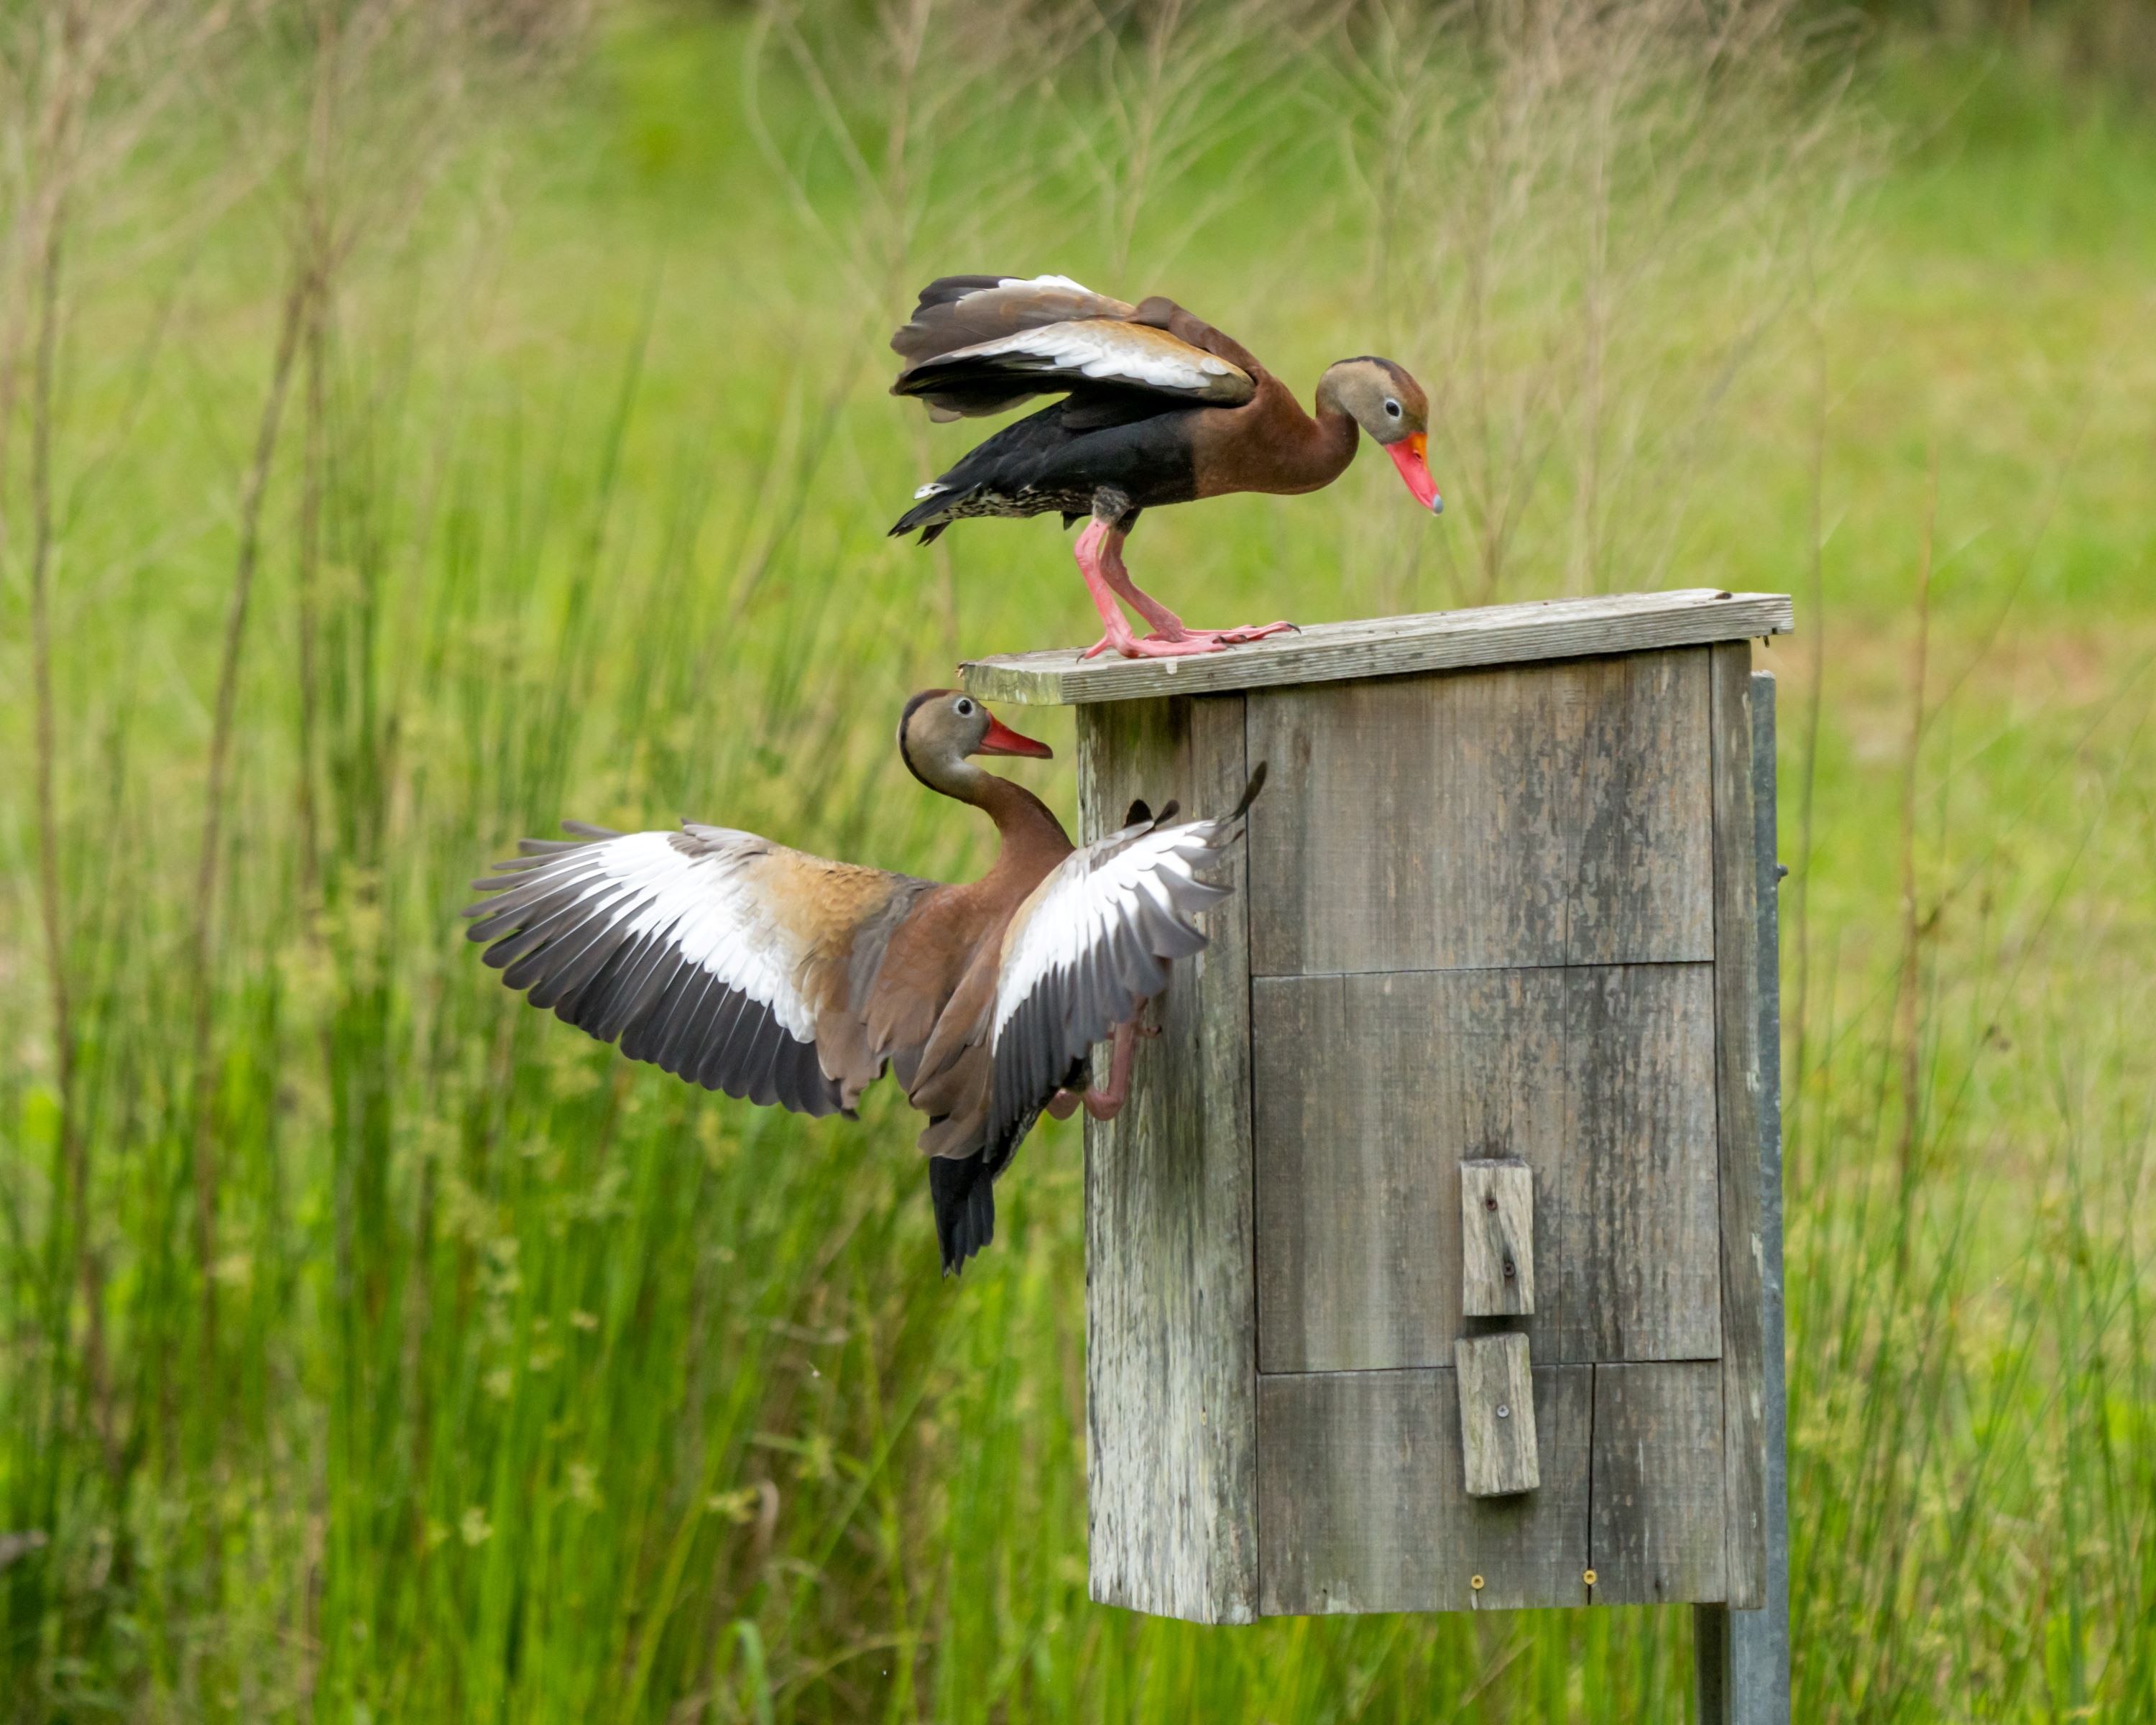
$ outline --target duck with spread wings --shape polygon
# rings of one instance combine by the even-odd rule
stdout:
[[[891,344],[905,362],[892,393],[921,398],[937,420],[1000,413],[1044,393],[1062,399],[999,430],[916,494],[916,502],[890,530],[895,536],[918,530],[926,544],[960,519],[1060,513],[1065,526],[1084,519],[1075,555],[1106,632],[1084,656],[1169,657],[1216,651],[1293,627],[1286,622],[1220,630],[1193,629],[1130,578],[1122,547],[1143,510],[1235,492],[1298,494],[1329,485],[1351,463],[1362,431],[1385,449],[1419,504],[1435,512],[1443,506],[1426,464],[1428,401],[1419,384],[1394,361],[1367,356],[1336,362],[1319,378],[1313,413],[1241,345],[1162,295],[1131,305],[1060,276],[954,275],[932,281]],[[1138,637],[1121,610],[1126,603],[1152,626]]]
[[[953,886],[818,858],[748,833],[701,825],[627,834],[572,824],[569,839],[523,841],[521,855],[474,884],[490,896],[469,908],[470,934],[512,989],[626,1054],[712,1090],[814,1116],[852,1111],[864,1090],[888,1067],[928,1122],[921,1133],[943,1270],[956,1271],[993,1235],[993,1185],[1041,1112],[1113,1117],[1127,1094],[1140,1013],[1168,984],[1171,963],[1205,947],[1199,916],[1228,893],[1212,879],[1264,778],[1261,766],[1233,810],[1182,824],[1136,804],[1122,829],[1075,848],[1053,813],[1027,789],[974,765],[973,756],[1050,757],[1047,747],[1014,732],[961,691],[917,694],[905,706],[897,737],[904,763],[927,787],[988,814],[1000,838],[997,860],[979,880]],[[1089,1051],[1102,1040],[1112,1045],[1107,1082],[1089,1086]]]

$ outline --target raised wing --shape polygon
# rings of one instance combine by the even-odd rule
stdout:
[[[913,319],[894,336],[892,345],[907,361],[892,393],[923,398],[937,419],[1005,411],[1033,394],[1060,393],[1092,386],[1139,391],[1188,403],[1240,405],[1255,394],[1255,381],[1242,366],[1165,327],[1175,320],[1190,334],[1209,329],[1163,300],[1137,307],[1095,293],[1065,277],[1028,279],[985,277],[946,277],[925,290]]]
[[[1265,768],[1260,764],[1235,808],[1225,816],[1171,826],[1147,820],[1074,852],[1020,908],[1006,933],[990,1027],[992,1076],[985,1145],[993,1175],[1087,1050],[1168,986],[1171,961],[1199,952],[1208,943],[1194,917],[1229,896],[1229,889],[1206,877],[1222,863],[1221,851],[1240,834],[1242,817],[1263,784]]]
[[[848,1111],[882,1068],[883,1051],[870,1045],[858,1011],[891,931],[929,882],[815,858],[749,834],[704,826],[629,834],[565,822],[572,840],[524,840],[520,856],[474,885],[493,896],[468,907],[470,939],[490,943],[483,958],[531,1001],[624,1051],[711,1090],[815,1116]]]
[[[1031,278],[981,275],[941,277],[922,290],[912,316],[892,337],[891,346],[911,367],[927,359],[1038,326],[1087,318],[1128,318],[1136,308],[1127,303],[1097,293],[1064,275],[1045,275]]]

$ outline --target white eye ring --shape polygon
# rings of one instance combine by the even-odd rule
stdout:
[[[962,697],[955,705],[955,712],[961,717],[971,716],[974,711],[974,704],[968,699]]]
[[[1398,418],[1401,416],[1402,409],[1398,401],[1388,398],[1383,404],[1386,411],[1390,417]]]

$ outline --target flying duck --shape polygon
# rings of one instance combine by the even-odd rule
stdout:
[[[1040,393],[1061,396],[1057,403],[1004,428],[916,494],[916,502],[889,531],[895,536],[918,530],[924,545],[962,518],[1060,513],[1065,526],[1086,518],[1075,556],[1106,631],[1084,656],[1112,649],[1127,657],[1166,657],[1210,652],[1294,627],[1286,622],[1219,630],[1193,629],[1134,583],[1122,562],[1122,545],[1143,509],[1235,492],[1303,493],[1332,484],[1353,460],[1360,428],[1387,451],[1417,502],[1435,512],[1443,506],[1426,463],[1428,399],[1412,376],[1394,361],[1368,356],[1336,362],[1318,381],[1314,417],[1248,350],[1163,295],[1132,306],[1061,276],[959,275],[932,281],[891,344],[905,361],[892,393],[922,399],[935,420],[1000,413]],[[1128,603],[1152,628],[1137,637],[1117,603]]]
[[[491,896],[467,908],[470,935],[509,987],[624,1053],[712,1090],[814,1116],[852,1112],[863,1091],[889,1066],[928,1123],[921,1133],[943,1271],[956,1271],[993,1236],[993,1185],[1042,1111],[1112,1117],[1127,1097],[1141,1009],[1168,985],[1170,963],[1207,945],[1196,916],[1229,894],[1209,879],[1264,779],[1262,765],[1232,811],[1178,824],[1135,803],[1122,829],[1076,849],[1052,812],[1026,788],[973,764],[973,756],[1051,757],[1048,747],[1012,732],[967,693],[932,689],[907,701],[897,732],[901,759],[922,784],[987,814],[1000,839],[996,861],[978,880],[952,886],[813,856],[750,833],[698,824],[628,834],[571,822],[567,840],[531,839],[474,886]],[[1088,1051],[1102,1039],[1113,1041],[1107,1083],[1088,1086]]]

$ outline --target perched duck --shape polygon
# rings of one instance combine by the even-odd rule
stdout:
[[[893,536],[919,530],[924,544],[962,518],[1060,513],[1065,526],[1086,518],[1075,556],[1106,631],[1086,657],[1111,649],[1128,658],[1208,653],[1294,627],[1287,622],[1218,630],[1193,629],[1133,583],[1122,561],[1122,544],[1143,509],[1235,492],[1303,493],[1332,484],[1353,459],[1360,428],[1387,451],[1417,501],[1435,512],[1443,506],[1426,462],[1427,398],[1414,378],[1392,360],[1365,357],[1337,362],[1319,379],[1314,417],[1246,349],[1167,298],[1156,295],[1135,306],[1093,292],[1068,278],[960,275],[932,281],[891,344],[905,362],[892,393],[923,399],[937,420],[999,413],[1039,393],[1063,399],[997,432],[916,495],[916,503],[890,530]],[[1128,603],[1152,628],[1137,637],[1117,602]]]
[[[1170,962],[1206,946],[1194,917],[1229,891],[1206,879],[1263,782],[1262,765],[1232,811],[1178,825],[1136,803],[1123,829],[1080,850],[1037,796],[972,763],[973,756],[1051,757],[1048,747],[1014,732],[966,693],[933,689],[907,701],[896,734],[904,764],[927,788],[983,810],[997,826],[999,854],[979,880],[952,886],[821,859],[748,833],[696,824],[628,835],[572,822],[568,840],[529,840],[475,886],[492,896],[469,907],[470,935],[510,987],[628,1055],[726,1094],[815,1116],[847,1112],[888,1065],[928,1122],[921,1135],[944,1271],[957,1271],[993,1235],[993,1185],[1042,1111],[1112,1117],[1127,1096],[1141,1009],[1168,985]],[[1108,1082],[1087,1088],[1089,1050],[1111,1038]]]

